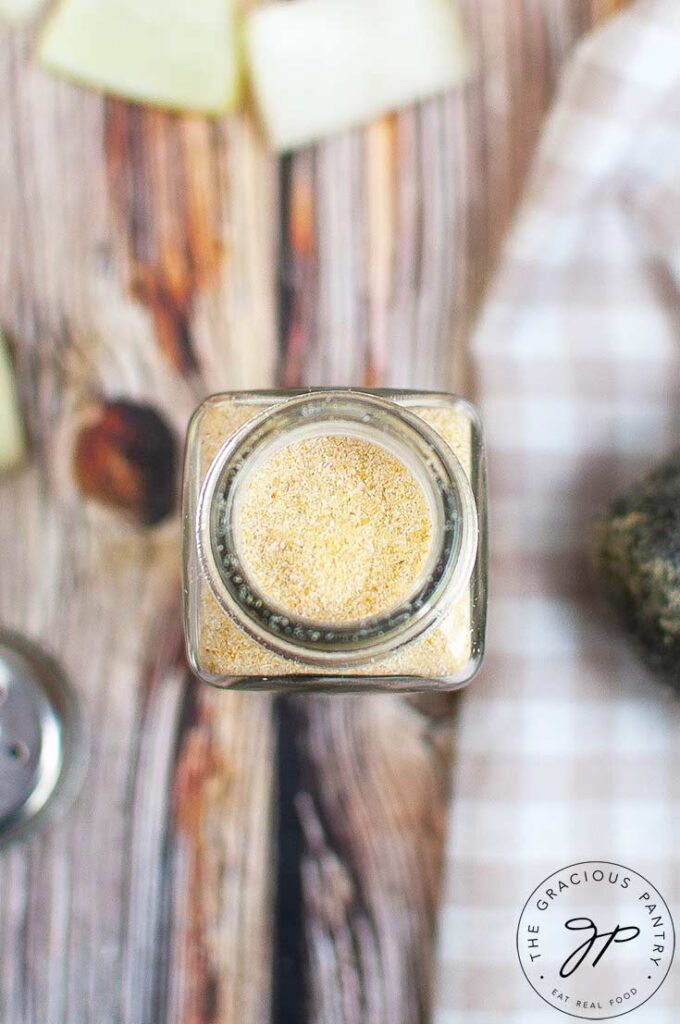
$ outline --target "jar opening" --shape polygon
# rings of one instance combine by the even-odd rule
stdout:
[[[411,599],[433,569],[437,556],[437,502],[422,465],[408,448],[382,436],[374,429],[356,429],[353,424],[307,424],[271,445],[247,463],[234,495],[234,545],[246,576],[278,614],[302,617],[326,628],[360,623],[368,617],[386,614]]]
[[[383,656],[426,630],[470,578],[477,541],[475,502],[463,469],[442,438],[416,416],[382,399],[356,392],[327,392],[294,398],[253,419],[225,443],[208,472],[199,501],[199,553],[216,598],[242,628],[266,646],[312,664],[335,662],[355,663]],[[290,550],[278,571],[275,550],[267,551],[267,543],[276,544],[277,524],[303,553],[305,517],[311,531],[318,531],[323,518],[323,485],[329,473],[315,472],[314,455],[333,455],[348,487],[360,481],[361,471],[376,473],[380,485],[394,485],[383,501],[400,498],[402,507],[382,508],[368,482],[359,516],[379,515],[382,532],[401,528],[401,536],[375,535],[375,523],[351,523],[360,487],[344,509],[331,501],[325,509],[341,510],[347,535],[330,541],[341,559],[313,567],[312,563],[329,539],[313,536],[306,570],[314,569],[316,585],[337,586],[338,580],[352,582],[355,590],[345,608],[359,612],[353,616],[327,616],[326,610],[344,606],[334,593],[321,600],[291,602],[281,598],[304,595],[304,564],[297,580],[285,579],[285,573],[296,573]],[[360,593],[352,576],[359,560],[345,567],[343,560],[352,559],[352,541],[364,529],[373,531],[373,541],[389,553],[388,574],[400,560],[409,564],[396,585],[372,601]],[[300,515],[284,511],[292,492]],[[409,509],[403,507],[407,495],[419,522],[409,522]],[[371,450],[384,453],[383,459],[365,461]],[[281,496],[274,492],[280,484],[289,492]],[[266,476],[273,464],[280,476]],[[264,506],[272,480],[278,481]]]

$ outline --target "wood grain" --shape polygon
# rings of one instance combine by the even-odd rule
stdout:
[[[295,799],[305,841],[300,873],[304,890],[310,1014],[311,1021],[417,1021],[429,1019],[431,1003],[432,941],[435,926],[448,797],[451,730],[417,711],[406,701],[378,696],[365,696],[360,706],[350,697],[295,700],[296,729],[301,756],[300,786]]]
[[[555,89],[561,65],[577,39],[603,11],[602,5],[563,0],[548,4],[527,0],[464,0],[466,22],[476,57],[476,72],[465,87],[293,156],[285,166],[283,179],[290,191],[280,269],[283,295],[284,380],[289,384],[361,384],[431,388],[475,395],[467,340],[528,172],[543,117]],[[300,884],[306,945],[294,943],[289,955],[299,957],[306,984],[293,992],[313,1024],[425,1024],[431,1017],[436,920],[457,698],[405,699],[298,697],[282,720],[296,754],[294,809],[302,823]]]
[[[465,88],[276,163],[265,152],[247,115],[214,122],[141,110],[48,78],[32,62],[32,30],[0,29],[0,319],[14,345],[20,389],[32,440],[31,466],[0,483],[1,622],[38,638],[61,660],[82,700],[92,735],[91,767],[79,804],[61,824],[0,857],[0,1020],[7,1024],[257,1024],[273,1017],[283,1024],[423,1024],[428,1018],[455,702],[373,697],[292,698],[274,708],[268,698],[211,691],[188,679],[181,654],[177,518],[145,531],[81,496],[70,473],[73,442],[94,404],[115,398],[151,404],[181,437],[190,410],[207,391],[267,386],[278,372],[282,383],[383,384],[473,390],[467,338],[530,162],[541,119],[563,60],[578,36],[616,0],[464,0],[477,70]]]
[[[91,733],[90,769],[78,806],[59,826],[0,858],[0,1019],[7,1024],[73,1022],[254,1022],[268,1020],[270,974],[273,730],[267,698],[215,693],[189,679],[182,659],[177,518],[145,531],[81,498],[69,470],[74,436],[93,402],[114,397],[151,403],[181,437],[191,408],[204,393],[226,387],[263,386],[272,381],[275,361],[274,246],[275,168],[245,119],[214,123],[135,109],[58,82],[41,73],[31,60],[31,33],[4,31],[0,42],[0,185],[3,246],[0,270],[3,326],[14,342],[21,394],[32,437],[32,463],[0,486],[1,620],[40,640],[59,657],[80,696]]]

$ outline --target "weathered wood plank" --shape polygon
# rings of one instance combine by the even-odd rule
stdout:
[[[3,30],[0,39],[0,214],[3,242],[0,260],[1,321],[14,343],[21,395],[32,438],[31,466],[0,483],[0,620],[39,639],[58,656],[79,694],[93,736],[90,768],[79,804],[61,825],[0,857],[0,1018],[7,1023],[190,1021],[267,1021],[270,989],[272,725],[268,699],[211,692],[188,679],[180,653],[178,518],[146,531],[83,499],[74,485],[69,460],[81,419],[92,403],[115,397],[150,402],[182,436],[188,415],[201,394],[224,387],[264,386],[272,380],[275,358],[273,266],[275,169],[247,121],[177,118],[110,101],[45,76],[31,60],[31,33]]]
[[[306,844],[301,869],[306,909],[310,1020],[317,1022],[428,1021],[431,1007],[432,938],[435,926],[449,789],[450,723],[441,726],[404,701],[378,696],[297,701],[297,732],[303,766],[296,804]]]
[[[549,4],[526,0],[464,0],[466,23],[477,61],[472,79],[461,89],[294,156],[285,172],[291,190],[281,266],[285,268],[286,302],[284,378],[288,384],[364,384],[474,391],[466,342],[530,164],[539,129],[565,55],[607,4],[567,0]],[[296,750],[296,795],[289,810],[302,825],[299,873],[306,945],[293,944],[306,983],[294,991],[313,1024],[424,1024],[430,1018],[434,941],[456,698],[406,699],[361,696],[295,698],[281,724],[290,733],[285,745]]]

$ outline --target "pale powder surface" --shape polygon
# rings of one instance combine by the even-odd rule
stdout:
[[[199,619],[198,660],[202,671],[217,677],[307,675],[337,675],[337,669],[313,668],[269,651],[247,635],[222,611],[207,583],[202,581],[199,590]],[[472,655],[472,620],[470,596],[467,590],[451,607],[439,623],[426,634],[386,658],[343,670],[343,676],[411,675],[432,678],[454,675],[465,668]],[[203,480],[211,463],[225,440],[250,418],[263,411],[263,406],[240,405],[230,398],[206,406],[199,430],[199,454],[200,476]],[[408,405],[409,411],[419,416],[440,434],[453,450],[469,477],[471,470],[471,426],[465,410],[440,406],[425,407]]]
[[[246,484],[236,521],[238,551],[247,574],[270,603],[284,612],[326,625],[342,625],[387,612],[410,595],[425,567],[432,538],[432,524],[428,501],[419,482],[401,461],[377,444],[355,437],[331,435],[298,441],[280,449],[255,470]]]

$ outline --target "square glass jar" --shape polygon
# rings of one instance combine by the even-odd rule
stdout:
[[[485,640],[487,580],[486,467],[480,419],[473,405],[457,396],[434,392],[316,388],[306,390],[235,392],[213,395],[200,405],[190,421],[185,452],[183,511],[184,618],[187,649],[192,668],[199,677],[218,686],[244,689],[357,691],[455,689],[470,681],[482,661]],[[323,609],[339,607],[339,589],[351,595],[353,612],[332,617]],[[414,567],[402,591],[393,589],[406,567]]]

